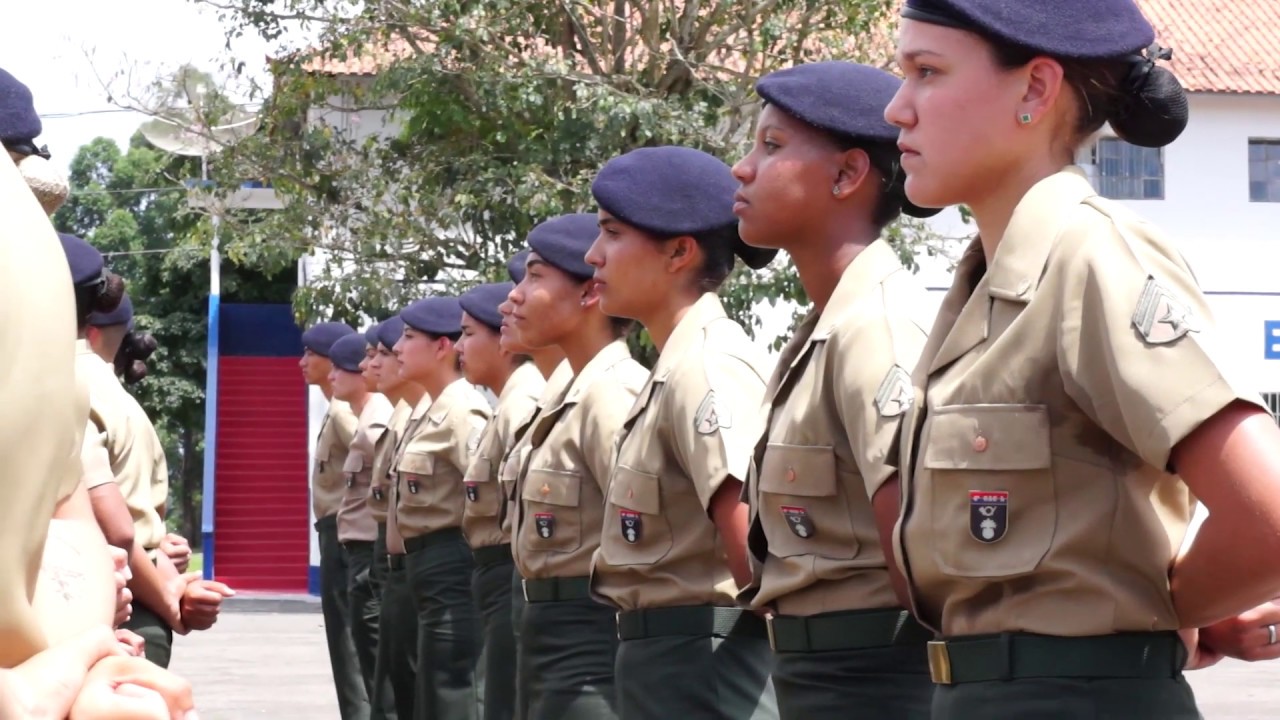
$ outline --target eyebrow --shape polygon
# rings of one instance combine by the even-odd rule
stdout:
[[[617,223],[616,218],[612,217],[606,217],[598,220],[598,227],[604,227],[608,225],[612,225]]]
[[[526,263],[526,269],[531,269],[538,266],[546,265],[546,262],[538,258],[530,257]]]
[[[920,58],[925,56],[942,57],[942,55],[934,51],[926,49],[917,49],[898,53],[898,62],[914,62]]]

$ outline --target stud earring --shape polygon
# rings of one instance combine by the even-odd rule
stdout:
[[[1022,113],[1019,117],[1020,123],[1026,125],[1031,123],[1033,118],[1030,113]]]
[[[838,196],[840,192],[840,186],[837,184],[832,186],[832,192],[833,196]]]

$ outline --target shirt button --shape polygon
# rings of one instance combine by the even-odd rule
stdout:
[[[987,449],[988,445],[987,439],[983,436],[979,435],[974,439],[972,444],[974,451],[981,453]]]
[[[548,485],[545,484],[541,487],[540,492],[542,495],[546,495],[550,494],[551,490]]]
[[[787,482],[795,482],[797,477],[796,473],[793,467],[789,467],[786,474],[786,478]]]

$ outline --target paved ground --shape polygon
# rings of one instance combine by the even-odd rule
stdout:
[[[255,599],[234,601],[213,630],[176,639],[173,668],[193,682],[202,720],[236,720],[259,717],[281,720],[337,720],[336,702],[330,679],[320,614],[316,603]],[[1273,720],[1280,716],[1280,663],[1251,664],[1229,661],[1210,669],[1189,674],[1206,720]]]

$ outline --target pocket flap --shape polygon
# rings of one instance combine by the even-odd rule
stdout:
[[[808,446],[768,443],[760,469],[760,488],[762,492],[801,496],[822,497],[835,496],[837,492],[837,483],[835,457],[832,446]]]
[[[493,480],[492,463],[488,458],[480,457],[476,457],[472,461],[464,478],[464,482],[469,483],[479,483],[490,482]]]
[[[615,470],[610,482],[610,502],[619,507],[650,515],[660,515],[660,482],[658,476],[641,472],[619,464]]]
[[[929,417],[928,443],[924,450],[923,462],[926,468],[945,470],[1029,470],[1050,468],[1051,462],[1050,424],[1046,406],[1014,404],[1008,405],[985,404],[946,406],[935,409]]]
[[[579,507],[581,475],[562,471],[539,469],[530,469],[526,476],[522,496],[524,500],[568,507]]]
[[[349,452],[343,466],[343,471],[347,473],[358,473],[362,471],[365,465],[363,453],[354,450]]]
[[[397,471],[401,473],[428,476],[433,474],[434,470],[434,457],[431,453],[409,452],[404,452],[397,466]]]

